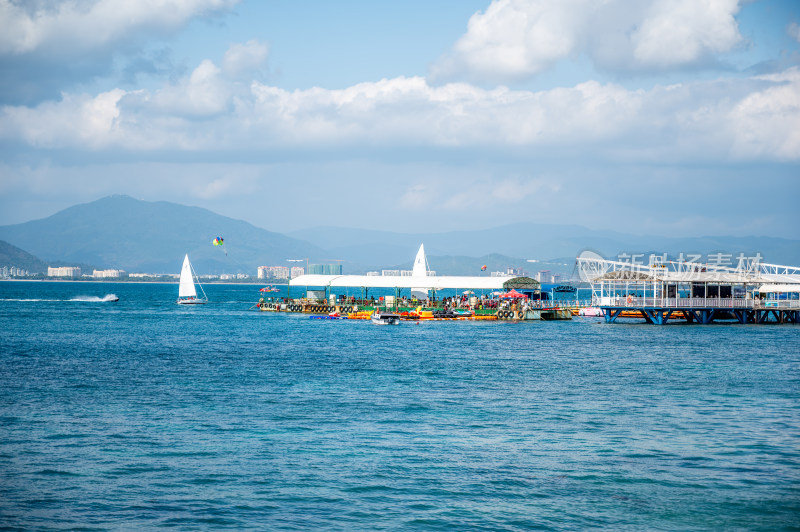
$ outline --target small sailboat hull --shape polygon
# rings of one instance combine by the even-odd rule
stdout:
[[[205,304],[209,302],[208,301],[207,299],[178,299],[176,304],[185,305]]]

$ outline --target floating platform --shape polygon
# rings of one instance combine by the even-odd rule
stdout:
[[[567,304],[560,306],[546,307],[522,310],[514,309],[475,309],[472,314],[456,315],[445,315],[441,309],[425,309],[421,312],[416,312],[416,308],[397,309],[403,320],[414,321],[547,321],[570,320],[577,312],[577,307]],[[313,319],[336,319],[369,320],[376,308],[353,305],[333,305],[317,303],[294,302],[285,303],[273,302],[264,302],[256,307],[262,312],[280,312],[306,314]],[[338,312],[341,316],[328,316],[334,312]]]

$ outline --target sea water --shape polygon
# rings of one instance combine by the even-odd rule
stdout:
[[[792,325],[651,325],[580,318],[565,322],[427,322],[378,327],[368,321],[312,320],[300,315],[257,312],[258,286],[207,285],[209,305],[178,306],[176,284],[1,282],[0,291],[0,527],[18,528],[351,530],[376,529],[468,530],[583,529],[788,529],[800,527],[800,327]]]

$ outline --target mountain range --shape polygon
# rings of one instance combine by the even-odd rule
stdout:
[[[474,274],[485,264],[490,271],[521,267],[534,271],[541,269],[570,273],[576,256],[587,248],[610,258],[625,253],[667,253],[673,256],[683,253],[761,254],[766,263],[800,264],[800,241],[773,237],[706,237],[676,238],[634,235],[573,225],[519,223],[484,229],[425,233],[408,233],[335,227],[315,227],[283,234],[266,230],[243,221],[219,215],[206,209],[165,202],[148,202],[121,195],[116,195],[65,209],[47,218],[0,227],[0,238],[52,265],[80,263],[100,268],[118,268],[133,272],[163,273],[177,271],[185,253],[189,254],[198,273],[254,273],[260,265],[293,265],[287,259],[308,259],[310,263],[342,262],[345,273],[362,273],[369,270],[410,268],[419,245],[424,243],[431,268],[442,274]],[[212,240],[219,236],[224,238],[224,246],[212,246]]]
[[[90,203],[73,206],[46,218],[19,224],[0,227],[0,238],[48,262],[58,261],[87,263],[99,268],[120,268],[130,272],[164,273],[178,271],[185,253],[189,254],[197,271],[204,273],[244,272],[254,274],[259,265],[277,263],[286,264],[286,258],[324,256],[326,252],[309,243],[277,233],[258,228],[246,222],[222,216],[205,209],[166,202],[148,202],[116,194]],[[212,240],[220,235],[224,240],[224,246],[212,246]]]
[[[4,241],[0,241],[0,267],[5,266],[13,266],[34,273],[39,273],[47,271],[48,264],[35,256],[23,250]]]

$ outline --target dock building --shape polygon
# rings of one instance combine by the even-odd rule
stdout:
[[[800,268],[759,262],[760,257],[740,257],[737,267],[681,261],[666,261],[658,257],[648,265],[629,262],[608,260],[593,254],[577,258],[577,267],[582,280],[589,282],[592,288],[592,304],[602,309],[606,322],[613,323],[620,316],[639,316],[649,323],[664,324],[669,320],[681,319],[691,323],[709,324],[716,321],[733,320],[739,323],[800,323]]]

